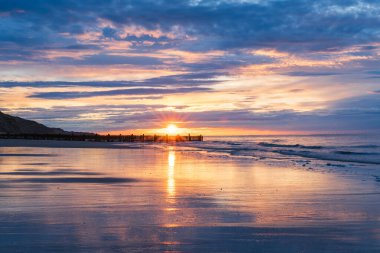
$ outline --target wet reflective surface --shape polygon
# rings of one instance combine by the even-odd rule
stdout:
[[[0,151],[0,252],[380,252],[380,187],[379,182],[351,174],[326,173],[291,167],[268,166],[251,160],[211,157],[181,150],[174,147],[163,149],[144,148],[138,149],[67,149],[2,147]]]

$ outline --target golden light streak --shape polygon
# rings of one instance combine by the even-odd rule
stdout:
[[[176,193],[175,176],[175,162],[176,158],[175,151],[172,149],[170,149],[168,153],[168,161],[167,180],[167,194],[171,201],[172,202],[176,200],[172,197],[174,197]]]

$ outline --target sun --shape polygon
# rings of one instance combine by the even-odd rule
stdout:
[[[174,124],[168,124],[166,128],[166,133],[169,135],[174,135],[178,134],[179,130],[178,132],[178,127]]]

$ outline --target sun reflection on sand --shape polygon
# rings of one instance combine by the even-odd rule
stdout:
[[[168,153],[168,163],[167,182],[167,194],[172,203],[173,199],[173,197],[175,197],[175,174],[175,161],[176,157],[175,155],[175,151],[171,148]]]
[[[166,188],[167,196],[166,201],[167,199],[167,206],[165,209],[165,218],[166,222],[161,227],[168,228],[175,228],[180,226],[175,220],[177,208],[175,207],[176,201],[176,190],[175,173],[176,153],[173,147],[169,147],[168,156],[167,179],[167,184]],[[166,247],[171,247],[175,245],[179,245],[181,242],[177,241],[175,235],[171,233],[167,235],[166,241],[162,242],[162,244],[168,246]]]

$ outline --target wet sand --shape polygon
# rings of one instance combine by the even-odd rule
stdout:
[[[148,147],[120,149],[94,148],[10,147],[1,146],[0,151],[0,252],[335,252],[380,252],[380,183],[352,174],[329,173],[286,166],[272,166],[246,159],[211,157],[171,147],[160,149]]]
[[[142,145],[142,143],[127,143],[105,142],[81,141],[66,141],[44,140],[35,140],[13,139],[0,139],[0,147],[35,147],[58,148],[90,148],[123,149],[140,148]]]

